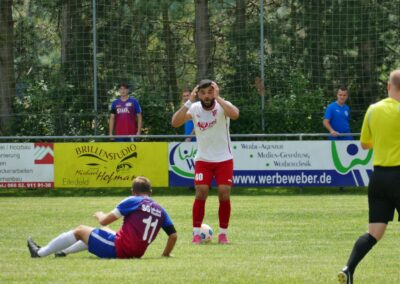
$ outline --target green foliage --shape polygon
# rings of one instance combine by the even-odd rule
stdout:
[[[114,95],[110,92],[120,80],[129,80],[144,112],[144,134],[158,134],[181,133],[180,129],[172,129],[169,124],[172,113],[180,104],[180,89],[195,86],[196,70],[195,13],[193,0],[178,1],[174,0],[96,1],[97,62],[97,114],[94,104],[92,1],[27,1],[15,0],[13,6],[15,41],[15,75],[18,89],[14,107],[15,114],[14,135],[74,135],[107,134],[109,106]],[[388,72],[399,65],[399,35],[400,1],[348,1],[336,0],[323,3],[319,1],[267,1],[263,25],[265,32],[263,53],[265,57],[265,108],[262,113],[261,99],[255,83],[260,75],[260,9],[258,0],[244,1],[208,1],[212,39],[212,63],[216,80],[221,87],[222,95],[240,108],[241,115],[238,121],[232,122],[232,133],[261,133],[261,118],[265,119],[265,133],[323,132],[321,121],[324,108],[332,99],[338,85],[346,84],[350,91],[349,104],[352,110],[352,129],[358,131],[366,106],[385,96],[385,84]],[[99,126],[94,130],[95,118]]]
[[[309,81],[299,72],[292,69],[288,69],[280,63],[278,68],[275,73],[271,72],[270,76],[281,76],[280,80],[282,87],[272,92],[266,108],[267,110],[266,117],[268,133],[315,133],[322,132],[322,115],[325,105],[324,95],[321,90],[313,89]],[[281,71],[284,69],[289,70],[285,75]]]

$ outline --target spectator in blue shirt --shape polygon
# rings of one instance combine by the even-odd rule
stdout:
[[[184,123],[184,134],[187,135],[194,135],[194,127],[193,120],[189,120]],[[182,100],[183,104],[190,98],[191,90],[187,89],[184,89],[182,93]],[[195,137],[188,137],[184,140],[187,142],[196,141]]]
[[[350,109],[346,102],[348,98],[348,92],[347,88],[342,86],[338,89],[337,94],[337,100],[329,104],[325,112],[323,122],[324,127],[328,130],[331,135],[329,137],[330,140],[353,140],[353,136],[340,136],[340,134],[351,133],[349,121],[350,121]]]

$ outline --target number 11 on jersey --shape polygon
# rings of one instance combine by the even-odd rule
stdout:
[[[142,220],[142,222],[146,224],[146,227],[143,234],[143,238],[141,238],[145,241],[148,240],[146,241],[150,244],[152,240],[156,227],[158,223],[158,219],[156,218],[152,223],[152,216],[149,216],[149,217]],[[148,236],[150,228],[152,228],[151,233],[148,239]]]

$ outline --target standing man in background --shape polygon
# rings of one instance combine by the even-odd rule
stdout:
[[[231,211],[230,194],[233,177],[233,157],[231,147],[229,128],[230,119],[236,120],[239,116],[239,109],[232,104],[219,96],[219,88],[217,84],[210,80],[206,79],[201,81],[193,90],[188,101],[173,115],[171,123],[173,127],[180,127],[185,121],[193,119],[198,146],[195,161],[195,183],[196,195],[192,210],[193,230],[193,244],[201,244],[200,230],[205,214],[205,203],[211,186],[212,180],[215,177],[218,189],[219,203],[219,230],[218,241],[221,245],[229,243],[227,236],[227,232]],[[197,95],[200,101],[196,102],[195,101]]]
[[[337,94],[337,100],[328,105],[324,115],[323,123],[324,127],[328,130],[331,135],[329,137],[330,140],[353,140],[353,136],[339,136],[339,134],[346,133],[351,133],[350,126],[350,109],[346,102],[348,98],[348,91],[346,87],[343,86],[338,89]]]
[[[184,134],[187,135],[193,135],[195,134],[193,120],[187,120],[184,124]],[[184,105],[188,100],[189,100],[191,92],[189,89],[184,89],[182,93],[182,101]],[[193,137],[188,137],[184,139],[187,142],[195,141],[197,140]]]
[[[400,214],[400,70],[396,70],[391,72],[387,87],[389,97],[378,102],[370,106],[365,115],[362,127],[360,141],[363,149],[374,149],[374,156],[373,160],[374,170],[371,175],[368,190],[369,221],[368,232],[358,238],[354,245],[346,266],[340,271],[338,275],[340,283],[353,283],[353,275],[357,265],[363,258],[383,236],[389,221],[393,221],[395,208]]]
[[[110,113],[109,128],[109,134],[111,137],[115,131],[115,135],[140,135],[142,126],[142,111],[139,102],[134,98],[129,96],[129,85],[123,82],[118,85],[118,89],[120,97],[112,102]],[[132,138],[116,138],[115,141],[124,142],[134,141]]]

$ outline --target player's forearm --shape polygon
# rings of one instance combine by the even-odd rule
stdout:
[[[328,119],[324,119],[323,122],[324,127],[331,133],[335,130],[332,128]]]
[[[111,212],[107,214],[104,213],[100,211],[94,213],[94,216],[98,221],[100,225],[104,226],[108,225],[113,222],[118,218]]]
[[[239,110],[236,106],[226,103],[227,102],[223,99],[219,97],[217,99],[218,102],[224,110],[225,115],[229,117],[230,119],[235,120],[239,118]]]
[[[142,115],[138,115],[138,122],[137,135],[140,135],[141,133],[142,126],[143,124],[143,120]]]
[[[112,117],[110,117],[109,122],[109,134],[110,136],[113,135],[114,122],[114,118]]]
[[[176,128],[182,126],[184,123],[186,118],[186,114],[188,110],[188,109],[184,104],[173,116],[171,120],[171,125]]]
[[[371,149],[373,148],[373,144],[371,143],[365,143],[361,142],[360,144],[361,144],[362,149],[366,150]]]
[[[165,247],[164,251],[162,255],[168,257],[172,251],[176,243],[177,239],[177,235],[178,234],[174,233],[170,235],[169,235],[166,246]]]

